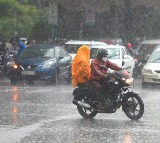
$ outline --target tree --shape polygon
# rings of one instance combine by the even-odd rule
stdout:
[[[42,10],[39,9],[35,6],[30,5],[28,4],[28,0],[25,0],[24,3],[23,3],[18,0],[0,0],[0,31],[1,39],[7,39],[15,37],[20,37],[25,36],[23,37],[28,37],[32,28],[34,25],[39,19],[43,14]]]

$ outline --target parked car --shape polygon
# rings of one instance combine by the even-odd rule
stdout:
[[[72,40],[65,42],[65,47],[68,52],[72,57],[72,60],[76,54],[79,47],[83,45],[86,45],[90,47],[91,49],[92,47],[93,46],[100,45],[104,46],[102,45],[108,45],[106,43],[98,41],[87,41],[75,40]]]
[[[107,45],[123,45],[123,43],[122,39],[118,38],[100,38],[97,40],[105,42]]]
[[[160,39],[154,39],[150,40],[145,40],[141,43],[136,52],[136,55],[134,56],[135,62],[134,77],[138,77],[136,76],[141,75],[142,69],[145,63],[145,62],[150,56],[154,50],[160,43]]]
[[[95,46],[91,48],[91,61],[95,56],[96,58],[97,52],[97,50],[100,48],[105,48],[108,52],[109,54],[108,59],[112,62],[122,67],[122,64],[124,68],[127,69],[128,73],[129,71],[130,76],[132,76],[134,65],[134,61],[133,59],[126,48],[124,46],[114,45],[107,45],[105,46]],[[124,66],[123,64],[124,62]]]
[[[151,55],[147,62],[144,66],[142,70],[142,88],[143,88],[147,87],[149,83],[154,83],[159,84],[160,82],[160,48],[157,48]]]
[[[40,80],[46,80],[50,81],[55,84],[58,82],[58,79],[65,79],[70,82],[71,74],[71,62],[72,58],[64,48],[63,46],[45,45],[35,45],[27,47],[23,53],[16,57],[14,61],[8,63],[9,67],[9,71],[8,75],[11,82],[11,83],[16,84],[18,80],[19,81],[23,81],[22,80],[32,83],[37,79]]]

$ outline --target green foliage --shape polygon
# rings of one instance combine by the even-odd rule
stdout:
[[[157,10],[156,12],[152,6],[152,8],[148,8],[143,5],[138,5],[140,6],[133,7],[128,10],[131,12],[129,12],[125,10],[127,9],[114,6],[114,8],[109,10],[100,16],[102,16],[102,22],[101,28],[103,29],[105,37],[116,37],[117,35],[124,40],[129,40],[129,41],[135,37],[158,38],[160,34],[160,14],[158,14]]]
[[[46,40],[47,40],[47,39],[52,37],[52,27],[53,29],[52,25],[49,25],[47,21],[39,20],[41,21],[37,21],[37,22],[34,26],[31,32],[29,39],[33,39],[40,43]]]
[[[7,39],[15,37],[28,37],[35,23],[39,20],[42,15],[43,17],[43,11],[38,9],[37,7],[29,5],[28,2],[28,0],[23,1],[23,3],[20,3],[19,0],[0,0],[0,36],[1,34],[0,39]]]
[[[49,38],[54,38],[55,35],[61,37],[65,37],[66,35],[73,39],[78,39],[80,31],[80,22],[84,23],[83,14],[82,15],[78,13],[73,12],[72,15],[67,13],[63,8],[60,13],[63,13],[59,17],[61,21],[57,27],[48,24],[48,15],[47,17],[48,9],[43,4],[38,2],[42,2],[44,1],[32,0],[0,0],[0,39],[8,39],[16,37],[26,37],[30,39],[34,39],[38,41],[43,41]],[[88,26],[83,25],[83,33],[82,38],[90,37],[91,38],[103,36],[104,37],[118,37],[126,39],[131,39],[134,37],[158,37],[160,34],[160,15],[153,9],[142,6],[133,7],[128,1],[129,0],[124,0],[125,3],[123,8],[119,3],[113,3],[113,1],[110,1],[110,7],[106,12],[99,14],[96,18],[98,25],[86,27]],[[43,7],[43,10],[38,8]]]

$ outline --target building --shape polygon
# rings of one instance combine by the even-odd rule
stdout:
[[[59,29],[58,30],[60,34],[57,36],[63,37],[64,35],[68,35],[70,39],[71,38],[75,37],[80,39],[84,37],[91,37],[91,39],[94,37],[98,36],[102,37],[106,35],[106,33],[109,35],[117,37],[124,36],[122,33],[126,32],[131,33],[130,29],[131,29],[135,26],[132,26],[132,21],[131,16],[130,9],[139,5],[143,5],[148,8],[152,7],[157,11],[160,13],[160,1],[158,0],[130,0],[132,1],[126,0],[40,0],[43,2],[48,3],[49,9],[49,13],[48,18],[49,24],[58,25]],[[125,9],[127,14],[126,18],[123,13],[122,13],[123,9]],[[126,21],[125,25],[122,21]]]

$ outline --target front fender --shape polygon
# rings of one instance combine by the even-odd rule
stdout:
[[[19,68],[16,69],[12,67],[9,67],[8,72],[8,76],[12,76],[21,75],[20,72]]]
[[[137,95],[138,97],[138,93],[137,93],[133,91],[128,91],[130,92],[125,93],[122,101],[126,99],[124,98],[126,98],[131,95]]]
[[[125,96],[132,94],[137,94],[137,95],[139,94],[133,91],[130,91],[126,93]]]

